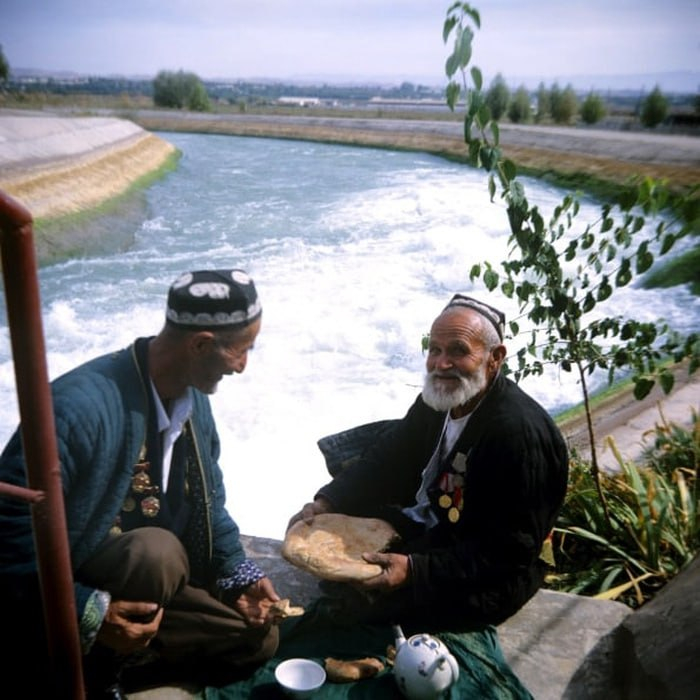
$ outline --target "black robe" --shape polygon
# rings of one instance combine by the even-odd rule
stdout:
[[[500,374],[469,420],[451,452],[443,464],[447,474],[456,472],[452,465],[457,464],[462,476],[458,494],[448,487],[445,475],[439,476],[430,492],[432,508],[440,523],[428,530],[405,517],[400,509],[414,504],[422,473],[434,451],[446,416],[428,407],[419,395],[403,419],[391,422],[362,454],[318,491],[332,503],[336,511],[364,517],[380,517],[393,523],[403,538],[393,550],[411,554],[412,574],[411,586],[385,595],[373,606],[373,617],[436,629],[466,630],[503,622],[523,606],[541,586],[547,568],[539,557],[543,542],[554,525],[566,493],[568,474],[568,459],[565,441],[549,414],[513,382]],[[445,506],[445,494],[456,509]]]

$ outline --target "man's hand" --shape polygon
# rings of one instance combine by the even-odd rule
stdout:
[[[376,576],[356,584],[360,590],[369,591],[388,591],[403,587],[409,583],[411,576],[411,571],[409,559],[407,555],[392,553],[366,553],[362,555],[364,560],[369,563],[378,565],[382,568],[382,572]]]
[[[315,516],[320,514],[334,512],[331,503],[324,496],[319,496],[315,501],[304,505],[302,509],[289,520],[287,530],[298,521],[303,520],[307,525],[311,525]]]
[[[269,577],[264,577],[247,587],[232,603],[232,607],[242,616],[247,624],[252,627],[261,627],[274,621],[273,616],[270,615],[270,605],[280,600]]]
[[[146,648],[157,633],[163,614],[163,609],[158,604],[151,602],[140,602],[117,600],[111,600],[97,638],[100,643],[120,654],[129,654]]]

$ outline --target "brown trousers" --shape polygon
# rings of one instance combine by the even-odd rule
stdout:
[[[85,584],[107,591],[116,599],[157,602],[164,607],[164,614],[152,648],[158,649],[163,660],[172,663],[183,661],[190,663],[205,660],[233,669],[257,665],[272,657],[278,646],[278,628],[274,626],[261,628],[248,627],[242,616],[219,599],[216,592],[188,585],[189,565],[185,549],[175,535],[161,528],[145,527],[109,537],[96,553],[77,572],[76,579]]]

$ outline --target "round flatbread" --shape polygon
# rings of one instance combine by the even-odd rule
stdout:
[[[281,553],[286,560],[298,567],[323,579],[346,582],[366,580],[381,573],[381,567],[365,562],[361,553],[385,551],[392,541],[398,538],[398,534],[390,524],[380,519],[355,517],[339,514],[322,514],[314,517],[312,524],[308,525],[303,521],[296,522],[288,531],[283,542]]]

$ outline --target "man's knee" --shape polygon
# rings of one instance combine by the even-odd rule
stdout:
[[[109,591],[112,595],[133,600],[150,600],[166,602],[182,589],[189,579],[189,562],[184,548],[176,536],[162,528],[144,527],[109,537],[79,571],[77,579],[84,583]]]
[[[180,567],[189,574],[189,563],[184,547],[178,538],[168,530],[156,527],[145,527],[136,529],[120,535],[126,539],[129,555],[135,559],[156,566]]]

